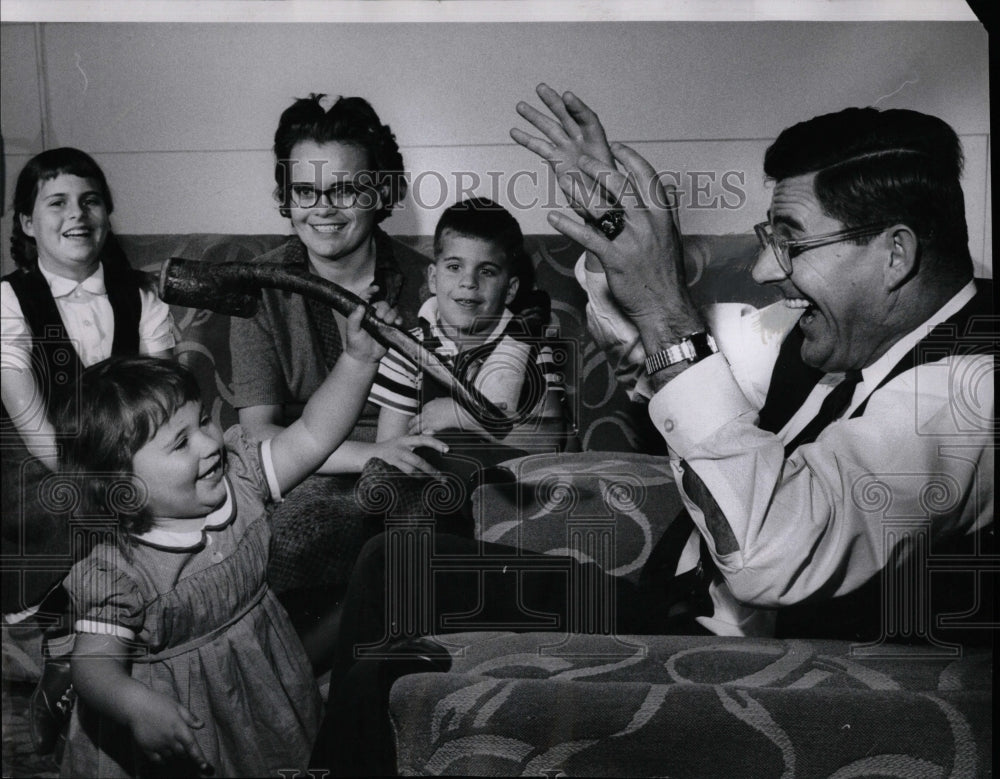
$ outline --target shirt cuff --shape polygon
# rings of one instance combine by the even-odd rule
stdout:
[[[156,339],[150,340],[145,340],[142,344],[142,353],[148,355],[155,354],[172,349],[177,345],[173,333],[169,332],[164,335]]]
[[[151,354],[171,349],[176,345],[173,329],[173,321],[169,306],[165,303],[154,293],[148,290],[142,290],[140,294],[142,298],[142,310],[140,324],[141,351],[146,354]]]
[[[718,353],[701,360],[673,379],[650,399],[649,412],[651,420],[670,448],[682,458],[695,446],[723,426],[743,415],[756,413],[745,397],[734,377],[724,356]]]
[[[630,400],[634,402],[647,402],[654,392],[644,369],[645,352],[638,331],[621,311],[608,286],[605,273],[585,270],[585,254],[578,259],[574,269],[575,278],[587,295],[588,300],[586,309],[588,329],[614,372],[616,381],[624,387]]]
[[[609,309],[617,310],[618,306],[610,291],[605,274],[599,271],[590,271],[585,268],[585,254],[581,254],[574,268],[574,274],[577,281],[587,294],[588,300],[603,312]]]
[[[109,635],[126,640],[133,640],[136,634],[131,630],[122,626],[97,620],[89,619],[82,619],[74,622],[74,631],[78,633],[87,633],[94,634]]]
[[[261,464],[273,502],[278,503],[283,502],[283,496],[274,470],[271,449],[271,439],[266,439],[260,443],[260,456]]]

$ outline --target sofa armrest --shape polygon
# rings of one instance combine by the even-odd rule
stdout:
[[[484,775],[711,776],[829,776],[946,774],[989,775],[992,763],[992,656],[989,649],[972,649],[959,658],[928,657],[924,647],[897,647],[893,658],[858,658],[848,642],[677,636],[585,636],[572,652],[560,652],[555,634],[480,633],[442,636],[454,655],[450,672],[402,677],[392,688],[389,702],[399,770],[404,775],[451,774]]]
[[[513,459],[502,464],[507,476],[502,481],[480,485],[473,493],[472,502],[477,538],[540,553],[571,555],[584,562],[597,562],[609,573],[636,581],[655,544],[683,507],[666,457],[622,453],[583,452],[571,454],[542,454]]]
[[[874,694],[864,690],[748,690],[700,684],[667,687],[637,682],[582,683],[529,679],[503,680],[446,674],[421,674],[402,678],[391,690],[391,722],[396,736],[397,769],[401,775],[560,776],[893,776],[948,775],[954,770],[969,777],[991,775],[990,693],[986,692],[931,695],[901,691]]]

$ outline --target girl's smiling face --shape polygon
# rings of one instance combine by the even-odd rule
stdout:
[[[147,505],[154,518],[196,518],[205,516],[224,502],[226,495],[224,480],[224,454],[222,433],[196,401],[189,401],[177,410],[136,453],[133,458],[133,477],[148,496]]]
[[[109,212],[98,182],[91,179],[63,173],[40,183],[31,215],[20,214],[21,226],[25,234],[34,239],[37,248],[39,263],[46,271],[81,282],[95,271],[110,228]]]

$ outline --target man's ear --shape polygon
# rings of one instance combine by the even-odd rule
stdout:
[[[888,254],[885,265],[885,281],[888,289],[895,290],[916,273],[918,262],[918,252],[919,244],[916,234],[907,226],[899,223],[888,230],[888,237],[890,242]]]
[[[18,215],[19,217],[22,230],[28,237],[34,238],[32,215],[22,213]]]
[[[508,288],[505,300],[505,305],[509,305],[516,296],[519,286],[519,277],[513,275],[508,282]]]

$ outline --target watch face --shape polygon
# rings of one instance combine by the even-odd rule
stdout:
[[[689,338],[687,342],[690,346],[694,356],[703,357],[711,353],[708,347],[708,336],[706,332],[693,333]]]

